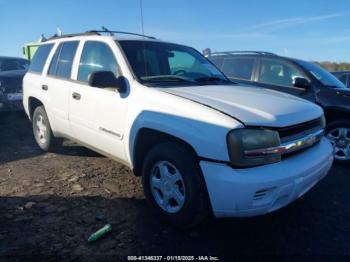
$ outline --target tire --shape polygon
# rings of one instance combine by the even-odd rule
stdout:
[[[152,208],[161,219],[170,224],[180,228],[188,228],[198,224],[204,220],[210,214],[210,206],[206,188],[195,154],[185,146],[177,142],[164,142],[153,147],[147,154],[143,163],[142,172],[142,182],[145,195]],[[165,199],[169,199],[167,206]],[[162,180],[158,178],[167,177]],[[163,195],[163,206],[161,203]],[[159,171],[162,169],[162,173]]]
[[[55,138],[52,132],[48,117],[47,116],[46,112],[43,106],[39,106],[34,110],[32,123],[33,125],[33,131],[34,137],[38,145],[43,151],[48,152],[53,152],[58,149],[57,148],[61,146],[63,140],[60,138]]]
[[[334,159],[337,164],[346,165],[346,166],[350,166],[350,121],[344,120],[338,120],[329,123],[326,128],[326,136],[330,141],[332,144],[334,148]]]

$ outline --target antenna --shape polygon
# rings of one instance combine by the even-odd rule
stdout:
[[[139,3],[140,3],[140,7],[141,21],[142,35],[146,35],[144,33],[144,26],[143,11],[143,5],[142,0],[140,0]]]
[[[139,0],[140,6],[141,23],[142,32],[143,38],[145,38],[144,35],[145,35],[144,32],[144,24],[143,13],[143,9],[142,0]],[[148,77],[148,72],[147,68],[146,57],[145,51],[146,51],[145,43],[143,40],[143,55],[144,63],[145,73]]]

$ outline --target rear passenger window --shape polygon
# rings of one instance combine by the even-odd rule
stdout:
[[[118,67],[117,62],[113,53],[109,46],[102,42],[90,41],[85,42],[79,65],[78,76],[77,80],[87,83],[89,75],[93,72],[100,71],[112,71],[117,77],[118,71]]]
[[[254,66],[255,59],[253,58],[247,58],[241,57],[243,58],[225,58],[223,62],[222,69],[225,75],[231,78],[235,78],[247,80],[251,80],[251,78]]]
[[[222,56],[211,56],[210,58],[210,56],[207,58],[219,68],[221,69],[223,64],[224,57]]]
[[[35,53],[35,54],[32,60],[29,68],[29,72],[40,73],[42,73],[45,63],[50,52],[54,44],[43,44],[45,45],[40,45]]]
[[[48,74],[54,76],[60,77],[61,78],[70,79],[74,57],[79,43],[79,41],[73,41],[69,42],[64,42],[59,45],[51,62]]]

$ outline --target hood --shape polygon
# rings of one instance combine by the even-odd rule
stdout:
[[[297,124],[315,119],[321,116],[323,112],[321,108],[315,104],[291,95],[275,91],[257,87],[233,85],[221,86],[215,85],[209,86],[194,86],[166,88],[159,88],[159,90],[191,100],[213,108],[237,119],[248,126],[283,127]]]
[[[4,71],[0,72],[0,77],[21,77],[23,78],[27,71],[28,70],[13,70],[9,71]]]

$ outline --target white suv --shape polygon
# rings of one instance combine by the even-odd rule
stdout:
[[[122,38],[91,31],[87,33],[53,38],[41,44],[24,79],[24,106],[27,114],[33,123],[34,136],[40,148],[46,151],[52,150],[61,143],[63,137],[70,139],[129,166],[136,176],[142,176],[144,192],[154,210],[171,223],[185,228],[199,222],[211,212],[217,217],[252,216],[268,213],[286,205],[304,194],[326,175],[332,164],[332,146],[323,136],[324,123],[323,110],[318,106],[293,96],[265,89],[238,85],[231,82],[212,64],[193,48],[161,41],[146,36]]]

